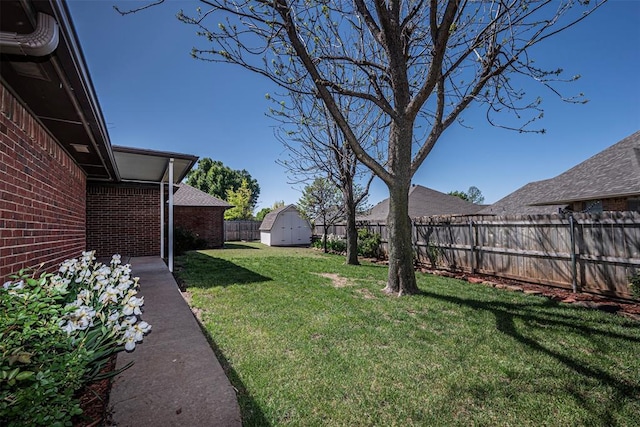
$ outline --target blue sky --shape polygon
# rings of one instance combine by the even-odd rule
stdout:
[[[283,148],[274,136],[275,122],[264,115],[270,105],[264,94],[277,92],[268,80],[235,66],[202,62],[191,58],[190,51],[193,46],[203,46],[193,27],[178,22],[174,15],[181,9],[188,13],[195,10],[197,2],[175,0],[137,14],[122,17],[113,10],[114,3],[125,9],[147,3],[112,0],[69,0],[69,7],[107,125],[112,144],[186,153],[219,160],[233,169],[245,169],[260,183],[261,191],[258,208],[272,205],[277,200],[295,204],[300,197],[300,187],[288,184],[286,171],[274,162],[284,157]],[[566,104],[540,85],[529,87],[542,97],[546,117],[538,123],[548,131],[543,135],[525,134],[494,128],[487,124],[482,111],[471,109],[464,113],[464,122],[474,128],[452,127],[445,132],[412,182],[445,192],[477,186],[485,196],[485,203],[493,203],[525,184],[557,175],[640,129],[640,0],[612,0],[580,24],[551,39],[536,52],[537,63],[563,68],[566,76],[581,75],[579,81],[564,86],[563,94],[572,95],[584,92],[589,102],[584,105]],[[375,182],[368,201],[373,204],[389,196],[383,183]]]

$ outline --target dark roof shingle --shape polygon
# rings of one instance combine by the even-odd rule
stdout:
[[[542,205],[557,204],[566,204],[577,201],[595,200],[609,198],[635,196],[640,195],[640,130],[556,177],[546,181],[539,197],[530,200],[530,204]]]
[[[409,191],[409,217],[414,218],[427,216],[446,215],[473,215],[486,206],[484,205],[479,205],[463,200],[458,197],[449,195],[420,185],[413,185]],[[358,219],[360,220],[377,221],[385,222],[387,218],[389,210],[389,200],[388,198],[375,205],[369,214]]]
[[[174,206],[197,206],[229,208],[233,206],[227,202],[186,184],[178,184],[178,189],[174,195]]]
[[[536,200],[544,196],[544,190],[549,180],[543,180],[529,183],[489,206],[485,207],[477,213],[481,215],[497,215],[501,216],[512,215],[532,215],[553,214],[558,213],[559,208],[565,208],[567,204],[540,206],[529,206],[532,200]]]

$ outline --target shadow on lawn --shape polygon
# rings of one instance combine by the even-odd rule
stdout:
[[[260,248],[251,246],[244,244],[237,244],[225,242],[223,248],[224,249],[231,249],[235,250],[237,249],[246,250],[244,249],[253,250],[260,250]]]
[[[603,336],[640,343],[640,337],[636,336],[613,333],[593,327],[572,323],[572,318],[577,321],[583,309],[579,308],[570,308],[575,311],[575,317],[561,315],[550,310],[557,308],[557,303],[547,299],[540,305],[532,305],[518,304],[496,301],[482,301],[432,293],[423,290],[422,296],[445,301],[475,309],[489,311],[494,316],[497,330],[532,349],[553,358],[582,377],[598,381],[614,390],[614,396],[607,405],[597,404],[593,401],[589,402],[579,390],[566,390],[574,395],[575,399],[588,409],[594,416],[600,418],[598,425],[617,425],[618,421],[615,416],[615,411],[621,408],[626,398],[633,397],[637,399],[640,395],[640,383],[637,378],[632,376],[622,379],[615,378],[604,370],[597,367],[586,365],[576,358],[572,358],[569,354],[559,352],[549,348],[518,330],[515,320],[520,319],[530,328],[546,328],[551,326],[579,333],[584,336],[591,337]]]
[[[181,281],[187,283],[188,287],[203,288],[222,287],[239,284],[247,284],[259,282],[267,282],[273,279],[259,274],[229,261],[197,252],[192,252],[188,255],[187,264],[181,263],[179,267],[182,271],[179,274]]]
[[[266,418],[262,410],[251,394],[247,389],[240,377],[217,344],[207,329],[202,323],[200,319],[196,315],[196,319],[202,331],[214,352],[227,377],[235,389],[240,409],[243,426],[259,426],[270,427],[271,423]]]

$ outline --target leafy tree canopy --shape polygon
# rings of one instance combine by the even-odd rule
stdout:
[[[200,190],[233,204],[228,198],[228,190],[238,191],[245,179],[247,183],[247,188],[251,191],[250,205],[251,211],[255,208],[260,192],[260,188],[257,181],[245,170],[234,170],[224,165],[221,161],[213,160],[210,158],[203,158],[198,161],[197,168],[193,169],[187,176],[187,184]]]
[[[480,190],[474,186],[470,186],[467,192],[461,191],[451,191],[447,194],[458,197],[466,201],[476,204],[482,204],[485,199]]]
[[[247,180],[245,178],[241,184],[240,188],[237,190],[228,189],[226,199],[233,207],[225,211],[224,218],[226,220],[245,220],[252,219],[253,215],[253,208],[251,204],[252,193]]]

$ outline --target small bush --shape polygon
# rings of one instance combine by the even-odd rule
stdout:
[[[174,246],[176,255],[183,255],[186,251],[193,250],[202,249],[206,248],[207,244],[205,239],[201,238],[190,230],[179,227],[174,227]]]
[[[366,229],[358,229],[358,254],[365,257],[374,258],[378,258],[380,254],[381,236],[377,233],[373,233]]]
[[[331,234],[327,236],[323,235],[320,239],[315,240],[312,244],[313,247],[320,249],[324,249],[324,244],[325,238],[327,243],[327,250],[330,252],[338,253],[340,254],[346,252],[346,240],[342,236]]]
[[[117,374],[121,371],[104,374],[99,373],[113,355],[122,350],[132,351],[152,326],[139,319],[144,299],[137,296],[138,279],[130,276],[130,265],[121,265],[119,255],[113,255],[110,265],[96,264],[93,252],[84,252],[81,258],[68,260],[61,264],[57,274],[43,274],[38,278],[27,270],[22,270],[0,288],[0,420],[2,425],[13,426],[31,425],[38,426],[69,426],[73,416],[82,412],[74,394],[85,385],[99,379]]]

